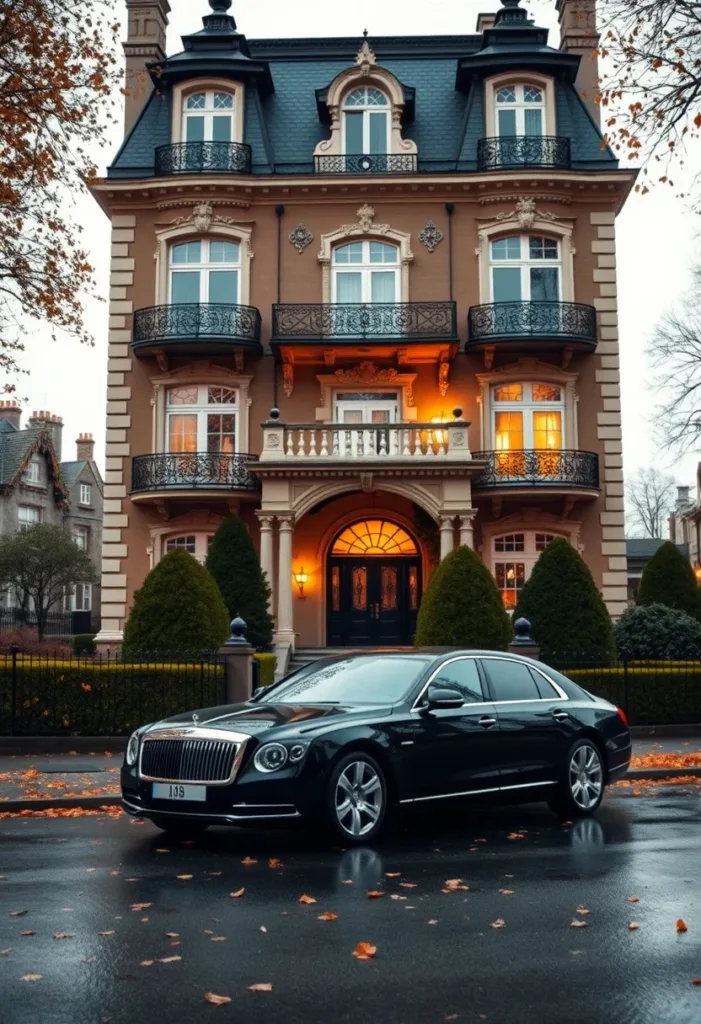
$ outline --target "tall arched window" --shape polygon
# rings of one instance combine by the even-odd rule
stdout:
[[[234,98],[231,93],[218,91],[204,91],[192,93],[184,98],[183,107],[182,129],[184,142],[234,142]]]
[[[500,87],[495,93],[497,134],[502,137],[542,136],[544,132],[545,112],[545,100],[543,90],[535,86],[515,83]]]
[[[381,91],[373,87],[362,87],[351,91],[343,100],[343,133],[344,153],[350,155],[364,155],[385,154],[390,152],[390,135],[391,121],[389,100]]]
[[[189,303],[221,303],[238,304],[240,300],[241,247],[238,243],[216,239],[190,241],[173,245],[170,250],[169,289],[170,302],[174,304]]]
[[[400,289],[400,253],[396,246],[374,241],[358,241],[333,248],[333,261],[332,301],[336,303],[395,303],[399,301]]]
[[[526,531],[495,537],[492,543],[492,562],[493,572],[506,609],[513,611],[517,605],[519,596],[522,589],[540,555],[550,541],[554,539],[554,535],[543,532]]]
[[[543,301],[558,302],[561,298],[561,264],[560,243],[554,238],[524,235],[503,237],[491,242],[490,257],[491,302]]]

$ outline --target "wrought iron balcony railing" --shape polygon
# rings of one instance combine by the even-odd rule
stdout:
[[[568,302],[520,301],[487,304],[471,307],[468,316],[468,348],[477,344],[485,344],[522,339],[561,341],[565,343],[578,343],[596,347],[597,341],[597,321],[595,307]]]
[[[571,152],[570,139],[563,137],[533,136],[515,136],[511,137],[497,137],[481,139],[478,144],[478,170],[483,171],[528,168],[559,169],[568,170],[571,166]]]
[[[273,341],[327,341],[331,339],[352,340],[358,339],[379,341],[393,339],[408,341],[457,341],[456,305],[453,301],[416,303],[318,304],[286,304],[273,306]]]
[[[260,343],[261,319],[259,311],[254,307],[230,304],[201,304],[196,303],[163,305],[137,310],[134,315],[133,346],[136,349],[170,342],[176,348],[187,342],[207,342],[226,343],[257,347]]]
[[[315,172],[322,174],[388,174],[415,173],[417,169],[417,154],[379,154],[357,155],[352,154],[338,155],[324,155],[315,157]]]
[[[531,450],[486,451],[473,453],[473,459],[487,462],[487,468],[471,482],[474,489],[493,489],[507,487],[560,487],[599,490],[599,468],[598,455],[592,452],[573,450],[544,450]]]
[[[251,173],[251,146],[242,143],[218,142],[187,142],[157,147],[155,157],[155,172],[157,176],[194,173],[224,173],[247,174]]]
[[[245,454],[230,454],[218,452],[152,454],[134,457],[132,465],[132,493],[202,490],[225,490],[255,492],[259,490],[259,482],[246,468],[246,464],[257,461],[257,456]]]

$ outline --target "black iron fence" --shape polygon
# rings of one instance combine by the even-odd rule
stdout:
[[[315,172],[322,174],[383,174],[416,173],[417,169],[417,154],[374,154],[358,155],[352,154],[315,156]]]
[[[478,144],[478,170],[483,171],[525,168],[569,169],[571,165],[571,152],[570,139],[565,137],[531,136],[503,136],[481,139]]]
[[[29,736],[126,736],[138,726],[190,710],[225,703],[225,682],[223,661],[218,654],[125,661],[108,654],[84,658],[25,654],[13,652],[0,655],[0,735]]]
[[[251,148],[248,144],[210,141],[179,143],[158,147],[155,156],[155,175],[166,175],[209,172],[210,173],[242,173],[246,174],[251,172]]]
[[[54,612],[49,615],[45,626],[44,633],[46,637],[63,637],[92,632],[93,621],[91,611],[83,612]],[[27,627],[36,630],[38,624],[36,614],[24,612],[20,609],[5,609],[0,610],[0,634],[12,632]]]

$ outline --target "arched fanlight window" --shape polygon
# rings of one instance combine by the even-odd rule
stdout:
[[[405,530],[397,525],[385,520],[365,520],[354,524],[343,531],[334,543],[331,554],[335,556],[366,556],[370,555],[393,556],[409,556],[418,554],[416,544]]]
[[[344,152],[349,155],[366,155],[385,154],[390,151],[389,139],[391,123],[389,100],[384,93],[374,87],[362,87],[354,90],[347,95],[343,103],[343,120]]]

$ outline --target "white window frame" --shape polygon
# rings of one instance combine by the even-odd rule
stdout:
[[[25,482],[32,484],[41,484],[41,469],[43,460],[41,456],[34,454],[31,458],[24,476]]]
[[[385,155],[391,153],[392,109],[392,102],[385,92],[373,85],[360,85],[348,92],[343,101],[342,118],[342,147],[344,155]],[[349,154],[347,142],[347,122],[346,115],[350,113],[362,114],[363,149],[361,154]],[[385,113],[385,148],[381,154],[371,154],[370,145],[370,118],[372,113]],[[348,106],[348,99],[361,90],[365,90],[365,103],[356,105]],[[384,97],[386,104],[370,104],[367,99],[369,90]]]
[[[92,584],[88,582],[80,582],[75,584],[64,596],[63,606],[64,612],[84,611],[88,612],[92,612]]]
[[[89,546],[89,536],[90,532],[88,527],[81,524],[75,524],[72,529],[72,541],[83,551],[87,551]]]
[[[516,111],[516,133],[505,137],[526,137],[525,124],[525,111],[538,109],[541,113],[539,134],[527,136],[534,138],[541,137],[546,134],[546,94],[544,88],[539,84],[524,82],[501,83],[494,91],[495,117],[496,136],[501,137],[499,112],[503,110]],[[515,102],[500,102],[499,97],[500,90],[514,88],[516,97]],[[537,89],[540,93],[541,99],[539,103],[525,102],[525,89]]]
[[[558,270],[558,297],[556,301],[563,301],[563,265],[561,240],[554,236],[531,233],[520,235],[504,235],[489,239],[489,268],[490,302],[495,303],[494,270],[500,268],[519,268],[521,277],[520,284],[521,295],[520,299],[510,301],[531,301],[531,269],[536,268],[553,268]],[[553,243],[557,246],[557,259],[533,259],[530,255],[530,239],[544,240]],[[495,259],[493,255],[493,248],[494,244],[507,239],[519,239],[520,253],[518,258]]]
[[[36,506],[28,505],[19,505],[17,510],[18,512],[18,523],[20,529],[27,529],[42,522],[42,509]],[[31,512],[32,514],[26,522],[22,520],[22,512]]]
[[[173,451],[170,446],[170,421],[172,416],[196,415],[198,419],[197,440],[197,453],[208,453],[208,440],[207,417],[211,414],[233,415],[235,428],[233,454],[240,453],[241,411],[240,394],[239,390],[228,385],[210,384],[182,384],[173,386],[166,391],[165,402],[165,423],[164,452],[178,454],[195,454]],[[197,402],[190,404],[170,405],[170,391],[174,391],[197,387]],[[236,400],[226,403],[209,402],[209,390],[218,388],[233,392]]]
[[[560,384],[541,381],[529,381],[525,380],[491,384],[492,434],[494,441],[494,449],[506,452],[510,449],[496,449],[497,423],[497,414],[504,412],[517,412],[522,414],[523,432],[523,448],[514,450],[534,451],[534,412],[560,412],[561,448],[539,449],[545,451],[551,450],[560,451],[567,449],[567,424],[565,412],[565,388]],[[558,387],[561,398],[557,401],[534,400],[533,396],[533,387],[541,384],[548,387]],[[496,397],[497,390],[512,386],[521,386],[523,396],[521,400],[498,401]]]
[[[532,85],[542,90],[545,97],[543,127],[544,135],[552,137],[557,136],[555,92],[555,81],[553,77],[530,71],[522,73],[516,79],[513,71],[508,71],[486,78],[484,85],[484,95],[486,130],[487,137],[499,137],[496,114],[496,93],[503,87],[513,85],[517,82],[526,85]]]
[[[547,543],[561,535],[548,529],[539,530],[535,529],[521,529],[517,528],[505,533],[495,534],[490,540],[491,565],[492,573],[502,596],[502,600],[507,611],[512,612],[516,606],[521,589],[506,590],[501,588],[497,580],[497,566],[502,565],[509,567],[506,571],[516,571],[519,566],[523,568],[523,580],[525,584],[530,577],[534,567]],[[523,537],[523,550],[498,551],[497,547],[500,541],[507,541]],[[512,592],[516,594],[516,600],[511,606],[504,597],[507,592]],[[538,548],[538,542],[540,538],[546,539],[540,548]]]
[[[80,483],[79,504],[82,506],[92,506],[93,485],[84,483]]]
[[[394,296],[392,303],[399,303],[403,301],[401,295],[401,258],[400,249],[392,243],[373,240],[354,240],[341,245],[335,246],[332,251],[332,279],[331,286],[332,292],[331,303],[339,303],[338,296],[337,280],[341,275],[353,273],[361,276],[361,296],[359,304],[373,304],[372,295],[372,274],[377,272],[392,273],[394,277]],[[370,262],[371,247],[375,243],[395,250],[395,261],[391,263]],[[337,263],[337,257],[339,252],[344,250],[351,246],[362,246],[361,255],[361,261],[356,263]]]
[[[210,273],[219,271],[236,272],[236,290],[227,304],[237,305],[241,304],[242,279],[242,265],[241,242],[231,238],[183,238],[172,242],[168,250],[168,304],[173,303],[173,280],[176,275],[183,273],[199,273],[199,304],[206,304],[210,302]],[[229,262],[212,262],[210,258],[211,243],[220,241],[238,247],[238,260]],[[180,246],[194,243],[201,244],[201,260],[197,263],[174,263],[174,251]]]
[[[203,143],[220,141],[224,144],[240,141],[236,137],[237,120],[236,113],[236,93],[228,89],[210,87],[190,90],[182,99],[181,122],[181,140],[184,144],[189,141],[187,137],[188,121],[193,118],[200,117],[204,119],[204,140],[195,140]],[[213,135],[214,117],[228,117],[230,124],[230,140],[214,140]],[[224,95],[231,98],[232,104],[230,108],[215,108],[215,99],[216,95]],[[189,108],[188,104],[194,96],[205,95],[205,106],[201,108]]]
[[[164,535],[161,539],[161,557],[165,556],[169,551],[175,549],[188,550],[201,564],[205,563],[208,552],[209,546],[214,536],[214,532],[206,532],[194,530],[188,530],[183,533]],[[191,540],[193,551],[183,542]]]

